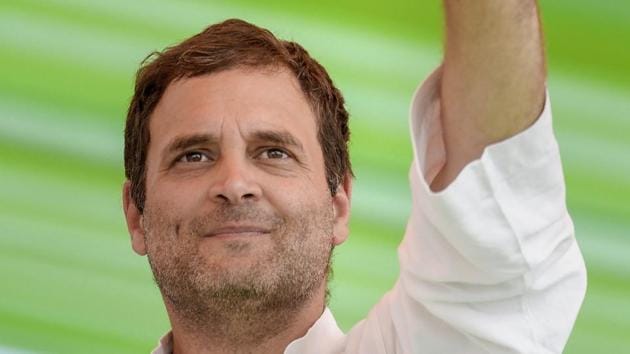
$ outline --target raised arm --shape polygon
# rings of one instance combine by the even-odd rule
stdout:
[[[556,354],[562,352],[585,294],[586,282],[584,263],[574,236],[573,224],[566,208],[565,187],[558,146],[552,130],[551,107],[545,103],[545,71],[537,7],[535,0],[444,0],[447,23],[446,53],[441,71],[434,71],[415,93],[410,110],[410,124],[414,157],[410,170],[412,207],[404,238],[398,250],[400,275],[394,287],[348,335],[347,353],[527,353]],[[433,173],[441,168],[436,178]]]
[[[456,178],[465,165],[480,157],[485,147],[510,137],[531,125],[539,115],[544,105],[545,93],[545,65],[540,24],[536,0],[444,0],[446,20],[446,38],[441,91],[442,126],[446,151],[446,163],[430,187],[435,191],[443,189]]]

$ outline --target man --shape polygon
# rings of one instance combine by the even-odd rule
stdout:
[[[564,183],[545,90],[545,70],[536,2],[531,0],[445,1],[447,29],[444,63],[416,93],[410,112],[414,157],[410,173],[414,207],[399,252],[401,273],[397,284],[347,336],[341,333],[326,305],[326,286],[332,249],[348,237],[352,175],[347,149],[349,134],[343,99],[323,68],[298,44],[276,39],[270,32],[236,19],[217,24],[154,57],[140,69],[126,123],[124,209],[134,251],[147,257],[163,297],[172,328],[154,353],[561,353],[585,292],[585,271],[564,201]]]

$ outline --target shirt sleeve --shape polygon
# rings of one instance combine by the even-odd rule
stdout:
[[[586,287],[586,271],[574,234],[574,228],[565,204],[565,188],[558,146],[552,130],[550,101],[548,95],[542,113],[533,125],[511,138],[487,147],[480,158],[468,164],[445,190],[435,193],[428,186],[444,163],[445,152],[441,133],[439,83],[441,71],[437,69],[416,92],[410,108],[410,120],[414,157],[409,173],[413,205],[405,236],[399,248],[400,275],[394,287],[348,335],[347,353],[561,353],[566,343],[584,296]]]

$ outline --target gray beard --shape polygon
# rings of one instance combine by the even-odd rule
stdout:
[[[324,207],[298,211],[290,217],[283,218],[265,213],[247,205],[221,207],[211,215],[192,219],[188,225],[182,225],[179,220],[165,216],[164,210],[145,210],[145,240],[148,247],[148,258],[155,280],[165,299],[182,324],[188,331],[217,344],[222,343],[226,346],[254,346],[280,333],[290,327],[296,315],[313,298],[326,282],[329,271],[332,248],[332,209]],[[274,243],[272,251],[262,257],[246,272],[233,271],[224,265],[207,265],[194,240],[199,239],[209,226],[238,221],[246,221],[271,226]],[[252,245],[239,241],[226,241],[225,247],[232,252],[239,252]]]

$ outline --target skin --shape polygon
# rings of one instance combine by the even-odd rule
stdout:
[[[196,280],[237,284],[252,282],[264,286],[275,283],[279,265],[273,260],[279,246],[292,244],[286,237],[301,238],[303,248],[322,256],[313,258],[321,274],[325,270],[330,249],[347,238],[351,181],[348,177],[332,198],[326,182],[323,155],[318,141],[315,117],[295,78],[285,69],[269,70],[240,68],[175,82],[167,90],[152,116],[150,124],[151,139],[147,160],[147,195],[144,215],[140,215],[129,194],[129,182],[124,187],[124,207],[134,250],[141,255],[148,255],[153,268],[161,262],[167,270],[169,258],[195,257],[204,269]],[[274,313],[256,312],[261,304],[248,300],[237,304],[219,299],[210,305],[232,306],[231,316],[218,316],[223,312],[211,307],[211,326],[203,328],[188,319],[194,315],[176,304],[162,286],[161,289],[173,331],[175,351],[179,353],[249,352],[264,353],[280,353],[291,341],[304,335],[321,314],[325,306],[326,274],[315,275],[323,278],[312,291],[312,296],[295,308],[279,307]],[[175,153],[169,152],[172,142],[178,138],[200,134],[212,135],[215,139],[195,144]],[[260,137],[260,132],[274,132],[290,135],[301,148]],[[281,230],[308,223],[311,218],[317,226],[305,231],[288,233]],[[283,220],[299,220],[283,229],[273,226]],[[271,336],[255,337],[266,330]],[[243,305],[251,311],[237,312]],[[246,210],[231,214],[225,210]],[[228,215],[225,219],[211,215]],[[295,280],[303,280],[299,273]]]
[[[316,137],[315,118],[293,77],[287,72],[238,69],[176,82],[169,87],[151,119],[151,140],[148,159],[146,215],[140,215],[129,194],[129,181],[123,187],[124,208],[133,248],[140,256],[152,253],[150,224],[165,228],[173,220],[190,221],[202,213],[210,214],[222,205],[240,205],[251,203],[261,206],[261,210],[291,219],[295,208],[310,207],[330,217],[330,234],[321,235],[320,241],[332,246],[342,243],[347,237],[351,187],[349,175],[332,199],[326,185],[322,152]],[[531,125],[542,111],[545,88],[545,71],[540,28],[536,2],[532,0],[445,0],[446,28],[445,56],[442,69],[441,96],[442,127],[447,157],[440,172],[430,184],[434,192],[446,188],[468,163],[479,158],[487,146],[511,137]],[[176,353],[246,352],[281,353],[292,340],[303,336],[321,314],[324,306],[325,282],[321,282],[308,302],[282,319],[289,324],[273,335],[253,343],[219,343],[220,336],[195,332],[177,312],[165,295],[165,304],[173,329]],[[226,269],[253,269],[273,248],[273,238],[254,234],[241,234],[227,230],[221,237],[209,238],[194,244],[208,264]],[[218,137],[213,149],[220,152],[215,163],[202,170],[169,170],[165,161],[165,146],[178,135],[208,133]],[[288,131],[304,148],[297,156],[303,165],[290,163],[279,167],[254,153],[260,142],[252,138],[252,130]],[[162,214],[150,221],[152,208]],[[190,227],[183,233],[195,234]]]
[[[485,147],[511,137],[531,125],[541,113],[544,104],[546,72],[542,44],[542,36],[536,1],[532,0],[450,0],[444,2],[446,17],[446,38],[441,89],[442,126],[446,151],[446,161],[441,171],[431,184],[433,191],[441,191],[450,184],[467,164],[481,157]]]

